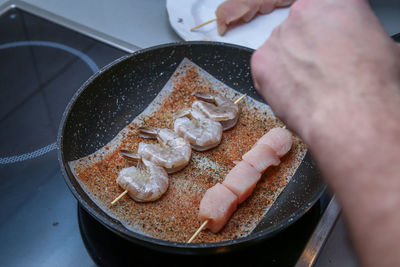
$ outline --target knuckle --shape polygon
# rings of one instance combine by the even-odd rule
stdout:
[[[305,5],[304,2],[306,1],[296,1],[291,7],[289,11],[289,18],[296,19],[301,18],[305,9]]]
[[[272,31],[270,36],[269,39],[270,40],[272,41],[273,40],[279,36],[279,33],[281,29],[281,28],[280,24],[279,26],[275,27],[273,31]]]
[[[265,89],[265,85],[267,84],[269,79],[268,75],[269,71],[268,52],[268,51],[265,50],[263,45],[263,47],[259,49],[254,53],[253,54],[251,58],[251,73],[254,83],[256,90],[260,92],[264,89]]]
[[[257,77],[257,76],[261,70],[262,72],[263,67],[265,67],[265,59],[264,61],[266,50],[265,52],[264,46],[254,52],[251,58],[251,67],[253,75],[253,77]]]

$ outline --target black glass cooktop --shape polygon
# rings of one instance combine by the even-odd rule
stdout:
[[[86,251],[80,236],[76,211],[77,204],[64,182],[59,167],[56,152],[56,137],[59,123],[63,112],[71,97],[84,81],[100,68],[126,53],[16,8],[14,8],[0,16],[0,200],[2,204],[0,210],[0,266],[89,266],[94,265]]]
[[[258,245],[228,254],[209,256],[187,256],[167,254],[138,246],[117,236],[105,228],[78,206],[77,215],[77,203],[65,184],[59,169],[56,152],[56,135],[62,114],[70,99],[83,82],[101,67],[124,55],[124,52],[61,26],[18,9],[14,8],[0,16],[0,192],[0,200],[2,204],[0,211],[0,257],[2,266],[92,266],[96,264],[104,266],[147,265],[153,266],[158,264],[178,266],[186,265],[205,266],[209,265],[228,266],[291,266],[296,262],[321,215],[326,206],[324,201],[320,201],[302,218],[288,229],[275,237]]]
[[[208,266],[267,266],[271,267],[284,266],[294,266],[299,258],[322,213],[325,208],[325,200],[320,200],[301,218],[286,230],[269,239],[254,245],[227,253],[210,255],[178,255],[161,252],[146,248],[135,244],[111,232],[87,213],[82,207],[78,206],[78,215],[81,234],[86,247],[93,260],[99,265],[104,266],[128,266],[132,265],[141,266],[161,266],[161,264],[168,266],[197,266],[201,267]]]

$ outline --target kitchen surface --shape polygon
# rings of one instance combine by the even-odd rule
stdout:
[[[0,125],[1,129],[17,128],[14,132],[0,131],[0,199],[4,206],[0,212],[0,265],[5,266],[94,266],[106,256],[105,252],[100,253],[102,248],[90,246],[90,242],[96,242],[95,234],[85,231],[85,227],[97,227],[81,208],[77,208],[77,202],[67,187],[59,170],[55,143],[59,122],[65,107],[74,93],[87,78],[104,66],[122,56],[139,49],[170,42],[182,41],[169,24],[165,0],[117,1],[100,0],[96,1],[56,1],[33,0],[15,3],[24,4],[38,13],[49,13],[70,27],[88,30],[96,40],[58,25],[49,24],[44,20],[20,10],[7,12],[0,17],[0,68],[8,70],[0,75]],[[321,251],[314,266],[358,266],[356,257],[351,246],[343,217],[340,216]],[[400,2],[395,0],[370,1],[375,12],[390,35],[400,32]],[[318,205],[325,208],[314,207],[300,224],[315,224],[312,214],[322,213],[326,207],[322,200]],[[0,0],[0,6],[7,7],[7,1]],[[31,112],[32,107],[42,107],[36,112]],[[30,56],[34,57],[30,60],[24,60]],[[256,266],[264,265],[257,261]],[[33,42],[29,40],[47,40]],[[144,255],[151,257],[152,253]]]

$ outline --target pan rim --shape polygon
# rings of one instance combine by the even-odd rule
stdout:
[[[172,248],[178,253],[186,253],[193,254],[193,252],[185,251],[185,249],[194,249],[203,250],[215,248],[229,247],[247,242],[257,242],[271,237],[290,226],[299,219],[314,205],[324,192],[326,188],[325,183],[316,191],[307,204],[298,209],[288,217],[277,224],[254,233],[250,233],[246,236],[235,239],[210,243],[193,243],[175,242],[159,239],[134,232],[124,227],[121,223],[117,224],[115,219],[103,212],[106,216],[103,215],[94,208],[91,203],[82,198],[80,194],[72,183],[70,179],[76,179],[75,176],[70,177],[67,171],[68,164],[64,164],[65,160],[63,150],[63,135],[67,121],[76,101],[86,88],[104,72],[109,70],[119,63],[141,54],[159,49],[171,47],[199,45],[226,46],[251,53],[255,51],[254,49],[228,43],[209,41],[181,41],[154,46],[136,51],[131,54],[126,55],[106,65],[84,82],[72,97],[63,113],[59,127],[57,137],[57,151],[59,163],[64,180],[78,202],[87,212],[108,229],[124,238],[134,242],[138,241],[145,242],[149,246],[153,246],[161,248]],[[100,210],[103,210],[95,204],[93,200],[89,197],[90,201]],[[84,191],[81,185],[76,181],[79,186]]]

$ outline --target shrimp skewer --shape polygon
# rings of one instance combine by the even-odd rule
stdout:
[[[218,95],[208,94],[196,92],[198,93],[193,94],[199,99],[192,104],[192,108],[197,110],[204,114],[207,117],[216,121],[220,122],[222,126],[224,131],[229,129],[235,126],[238,120],[239,116],[239,109],[238,105],[229,99],[225,97]]]
[[[200,112],[196,110],[192,109],[184,109],[179,112],[175,115],[176,119],[174,123],[174,129],[177,134],[188,141],[192,146],[193,149],[199,151],[204,151],[218,146],[221,141],[222,137],[222,127],[220,123],[206,117]]]
[[[123,169],[117,179],[117,183],[126,190],[110,203],[113,205],[127,193],[135,200],[140,202],[151,201],[159,198],[168,189],[168,174],[166,175],[166,179],[153,180],[148,178],[154,176],[163,178],[165,171],[162,167],[164,167],[169,174],[180,170],[186,166],[189,162],[191,154],[191,144],[193,148],[199,151],[204,151],[212,148],[216,146],[220,143],[222,136],[222,125],[215,121],[206,117],[201,111],[194,109],[185,109],[177,114],[175,122],[175,129],[176,133],[168,129],[145,127],[139,128],[139,137],[155,139],[159,140],[159,145],[139,143],[138,155],[121,149],[121,154],[125,157],[138,163],[137,166]],[[202,97],[209,100],[214,99],[221,111],[224,107],[229,111],[230,100],[219,96],[215,96],[197,93],[198,97]],[[237,103],[247,95],[243,95],[232,104],[238,111]]]
[[[136,161],[137,165],[122,169],[116,181],[125,191],[110,204],[114,204],[127,192],[131,198],[138,202],[146,202],[153,201],[161,197],[165,193],[168,188],[169,184],[168,174],[162,167],[158,166],[150,161],[143,159],[138,155],[127,151],[121,150],[122,155],[132,160]]]
[[[138,155],[142,158],[152,162],[155,164],[165,168],[168,173],[173,173],[182,169],[188,165],[191,155],[191,146],[189,142],[170,129],[142,127],[139,130],[139,136],[144,138],[157,139],[160,144],[153,144],[139,143]]]

